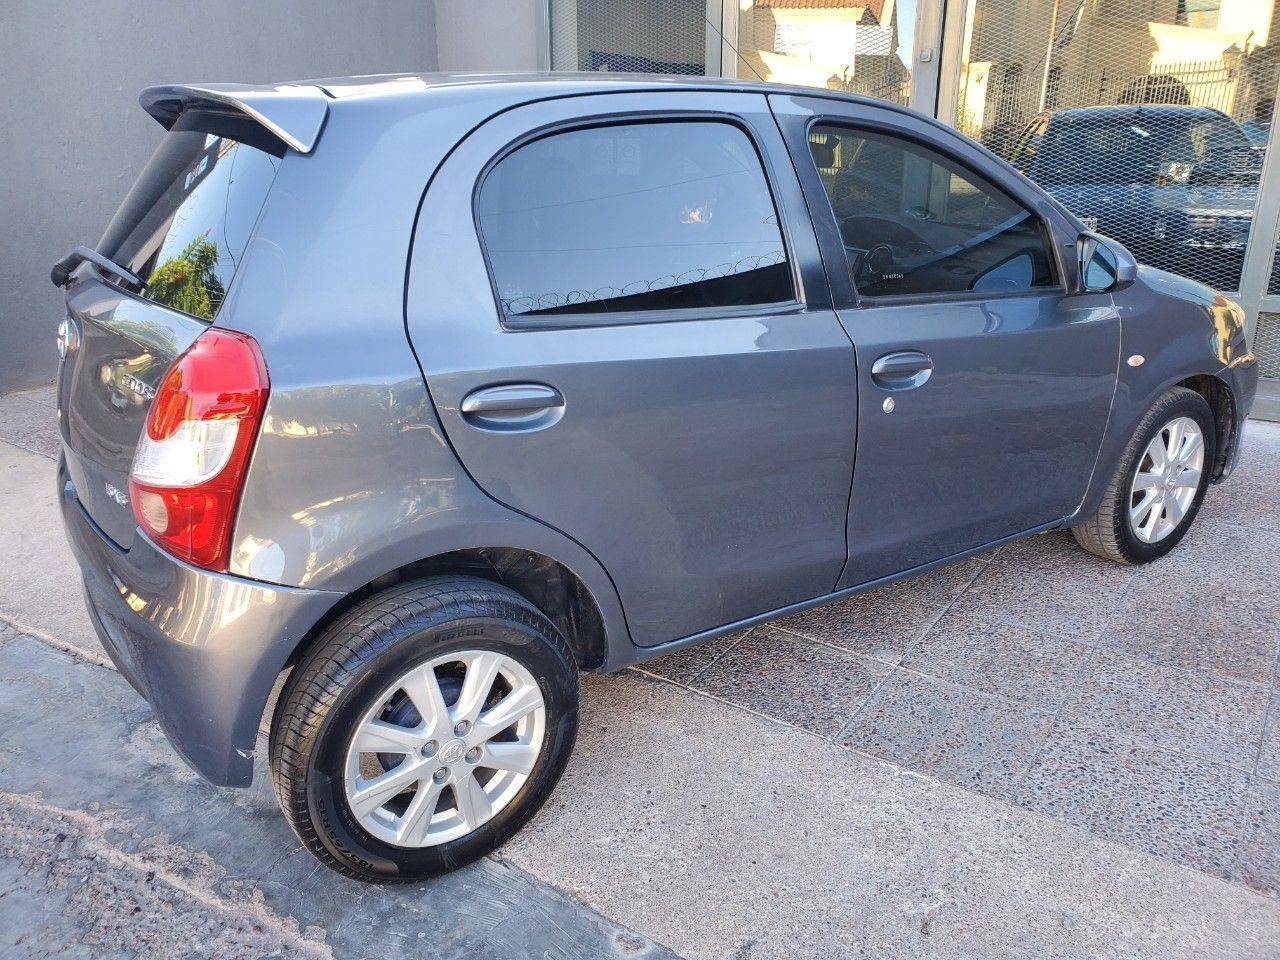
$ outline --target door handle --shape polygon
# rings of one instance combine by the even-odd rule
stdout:
[[[883,355],[874,361],[871,370],[871,378],[877,385],[886,390],[905,390],[921,386],[929,380],[933,371],[933,364],[929,356],[922,352],[913,350],[895,352]]]
[[[479,388],[467,394],[458,408],[464,420],[480,429],[503,432],[540,430],[557,422],[563,414],[565,405],[563,397],[556,389],[545,384],[524,383],[497,385]]]

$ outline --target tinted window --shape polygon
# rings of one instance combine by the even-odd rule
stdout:
[[[1056,283],[1038,220],[1006,194],[938,153],[909,142],[876,133],[822,125],[811,132],[813,152],[842,235],[851,276],[863,296],[926,294],[968,291],[995,292],[1050,286]]]
[[[210,117],[200,121],[188,114],[165,137],[106,230],[98,250],[148,281],[142,295],[156,302],[210,320],[219,310],[281,160],[268,144],[253,145],[235,137],[251,138],[243,123]]]
[[[479,222],[502,308],[511,317],[744,306],[792,300],[793,286],[775,209],[757,153],[742,129],[720,122],[664,122],[601,127],[554,134],[524,146],[499,161],[485,179],[478,198]]]

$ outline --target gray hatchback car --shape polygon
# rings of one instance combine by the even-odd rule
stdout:
[[[323,863],[351,876],[387,882],[436,875],[492,850],[530,819],[561,776],[575,740],[580,671],[614,670],[1046,530],[1070,527],[1085,549],[1125,564],[1154,560],[1182,539],[1210,483],[1230,473],[1258,379],[1239,306],[1202,285],[1143,267],[981,146],[923,116],[882,102],[780,86],[648,77],[467,75],[358,78],[263,86],[165,86],[143,92],[142,106],[169,131],[95,248],[79,247],[53,268],[68,307],[60,332],[61,505],[99,635],[120,670],[148,701],[177,752],[215,785],[248,785],[264,719],[276,792],[290,826]]]

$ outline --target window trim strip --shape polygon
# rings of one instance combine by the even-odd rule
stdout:
[[[710,110],[645,110],[610,113],[555,122],[536,127],[510,142],[491,157],[477,176],[472,194],[473,224],[486,268],[500,326],[505,330],[517,331],[586,328],[758,316],[802,312],[806,306],[802,295],[803,284],[788,223],[780,204],[776,177],[767,156],[749,123],[734,113]],[[589,311],[551,314],[512,314],[507,311],[500,293],[480,218],[479,199],[486,180],[499,163],[520,149],[542,139],[562,133],[606,127],[664,123],[672,122],[722,123],[734,127],[744,134],[756,154],[774,212],[788,265],[793,298],[766,304],[714,307],[687,307],[647,310],[632,310],[615,313]]]

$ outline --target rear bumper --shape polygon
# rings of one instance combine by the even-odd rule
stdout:
[[[83,576],[89,613],[106,651],[129,682],[148,701],[172,746],[193,769],[218,786],[248,786],[253,775],[253,756],[260,719],[272,686],[296,645],[342,595],[336,593],[278,587],[193,568],[165,554],[139,533],[129,551],[120,550],[95,526],[82,507],[61,463],[58,476],[63,523]]]

